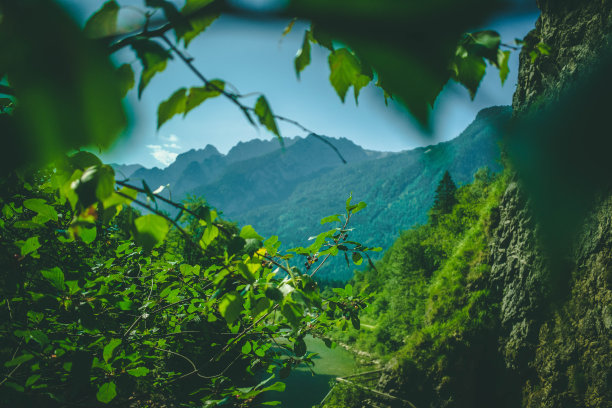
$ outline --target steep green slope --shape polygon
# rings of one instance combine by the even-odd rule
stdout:
[[[438,216],[438,220],[406,231],[385,254],[375,268],[355,275],[353,282],[355,290],[372,294],[373,302],[364,312],[362,329],[335,333],[339,339],[367,352],[374,353],[387,362],[386,369],[394,375],[382,376],[377,387],[389,394],[409,400],[419,406],[460,406],[471,407],[490,406],[511,407],[517,400],[506,394],[511,388],[505,382],[503,364],[495,346],[496,331],[499,324],[497,300],[486,285],[490,268],[488,257],[491,221],[507,184],[507,174],[503,173],[493,178],[484,171],[479,171],[473,183],[462,187],[456,193],[457,203],[450,213]],[[345,393],[341,387],[329,403],[329,407],[357,407]]]

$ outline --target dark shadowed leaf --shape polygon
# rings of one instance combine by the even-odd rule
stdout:
[[[187,99],[186,94],[186,88],[181,88],[176,91],[166,100],[160,103],[158,107],[157,114],[157,129],[159,129],[164,123],[170,119],[175,115],[180,114],[185,112]]]
[[[45,279],[47,279],[57,290],[64,291],[64,274],[60,268],[56,267],[49,270],[42,270],[41,273]]]
[[[0,155],[3,168],[14,168],[25,163],[47,162],[70,150],[85,146],[109,147],[126,125],[126,118],[121,101],[122,91],[116,79],[116,74],[107,54],[101,45],[85,38],[79,27],[54,1],[9,1],[2,3],[2,20],[0,24],[0,41],[3,45],[0,55],[0,71],[5,72],[14,90],[18,103],[12,123],[2,123],[3,134],[10,143],[5,144]]]
[[[91,38],[101,38],[111,36],[116,34],[117,24],[117,20],[119,9],[118,4],[113,0],[112,1],[108,1],[97,11],[92,15],[86,23],[84,30],[85,35]]]
[[[134,237],[137,244],[147,251],[159,245],[165,238],[169,230],[168,222],[161,216],[154,214],[150,214],[139,217],[134,220],[134,226],[135,228]]]
[[[96,395],[98,401],[106,404],[113,400],[117,396],[116,390],[116,386],[114,382],[108,382],[99,387],[98,391]]]
[[[265,97],[263,95],[258,98],[255,106],[254,111],[258,118],[259,122],[263,125],[270,131],[275,134],[281,143],[283,145],[283,140],[281,136],[278,128],[272,111]]]
[[[138,97],[140,98],[143,91],[151,80],[157,73],[165,70],[168,60],[172,58],[168,51],[158,43],[154,41],[146,39],[140,39],[130,43],[137,56],[140,60],[143,67],[138,87]]]
[[[243,298],[236,292],[232,292],[227,294],[222,297],[219,303],[219,311],[220,313],[230,325],[234,323],[242,310]]]
[[[311,35],[310,31],[306,31],[304,35],[303,43],[301,49],[298,51],[294,60],[295,69],[297,77],[300,78],[300,74],[305,68],[305,67],[309,65],[311,61],[311,57],[310,52],[311,52],[310,43],[310,39]]]
[[[187,96],[186,104],[184,114],[185,115],[193,109],[198,106],[207,99],[216,97],[222,94],[225,87],[225,83],[221,80],[216,79],[209,82],[211,83],[203,87],[191,87]]]

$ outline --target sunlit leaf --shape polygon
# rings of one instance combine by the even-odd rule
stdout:
[[[241,229],[240,233],[240,237],[246,240],[247,239],[252,239],[263,240],[263,237],[262,237],[258,234],[257,233],[251,225],[246,225]]]

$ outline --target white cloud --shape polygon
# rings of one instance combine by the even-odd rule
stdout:
[[[177,153],[169,151],[164,149],[159,145],[146,145],[147,148],[151,149],[151,155],[157,160],[165,166],[170,165],[175,160],[178,155]]]
[[[179,149],[182,147],[180,146],[179,145],[175,143],[170,143],[172,144],[163,144],[164,147],[169,148]]]
[[[175,134],[171,134],[167,136],[160,136],[161,139],[167,141],[171,143],[175,143],[179,141],[179,139]]]

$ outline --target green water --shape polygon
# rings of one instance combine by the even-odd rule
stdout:
[[[305,367],[300,367],[293,370],[288,378],[282,380],[286,385],[285,391],[281,393],[275,392],[266,396],[268,400],[282,401],[281,408],[310,408],[321,401],[330,389],[330,382],[337,377],[342,377],[357,373],[357,366],[352,354],[341,347],[330,349],[325,346],[324,342],[318,339],[306,337],[307,351],[320,354],[312,360],[316,363],[312,370],[317,374],[313,376],[309,369]]]

